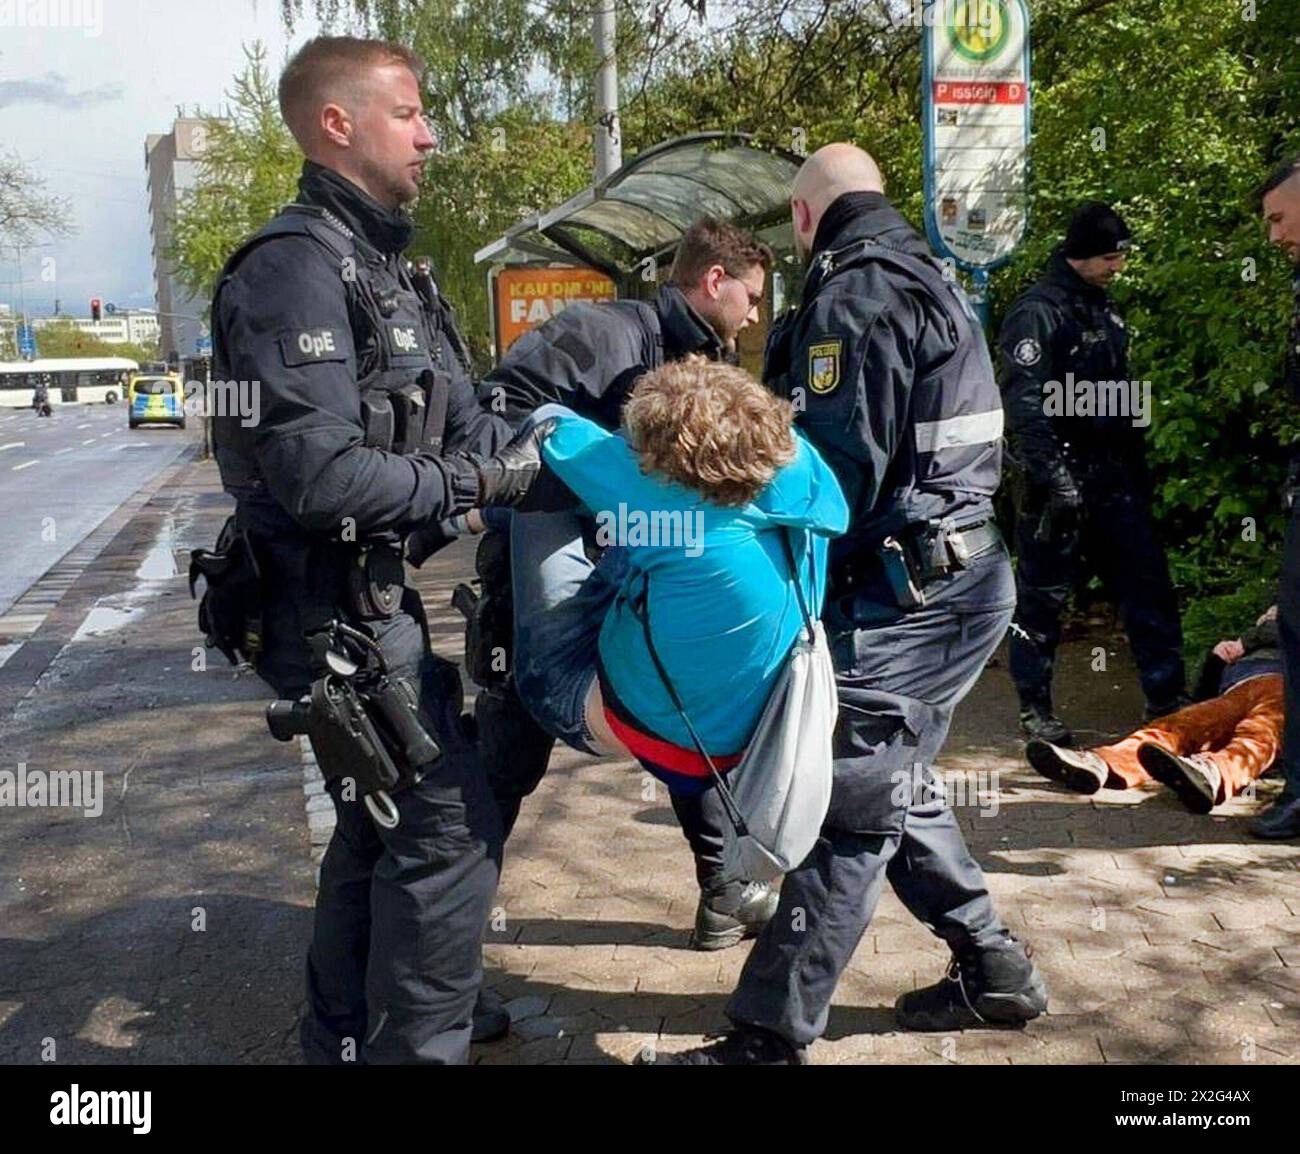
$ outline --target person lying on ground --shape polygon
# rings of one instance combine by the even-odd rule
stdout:
[[[1240,639],[1219,641],[1208,658],[1201,680],[1201,696],[1212,693],[1207,699],[1150,722],[1115,743],[1076,751],[1038,740],[1028,742],[1025,757],[1039,773],[1080,793],[1091,794],[1102,788],[1125,789],[1155,780],[1169,787],[1192,812],[1205,813],[1242,792],[1272,767],[1280,751],[1284,714],[1283,682],[1278,644],[1277,607],[1273,606]]]

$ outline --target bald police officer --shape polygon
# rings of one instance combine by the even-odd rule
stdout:
[[[330,759],[312,734],[338,820],[321,867],[301,1038],[308,1062],[449,1063],[466,1061],[481,970],[480,943],[500,869],[501,827],[475,747],[462,724],[460,674],[431,653],[419,598],[403,581],[401,539],[415,528],[479,505],[518,502],[540,466],[537,441],[511,444],[509,424],[482,412],[473,395],[463,343],[428,271],[409,268],[401,255],[414,230],[401,205],[416,197],[422,161],[434,144],[422,116],[417,59],[397,44],[348,38],[319,38],[301,48],[279,81],[281,113],[306,156],[297,201],[240,246],[226,264],[212,303],[216,375],[248,383],[259,392],[260,421],[247,428],[238,416],[218,416],[214,432],[222,483],[238,502],[234,525],[259,565],[261,638],[252,646],[258,672],[283,698],[299,699],[322,673],[340,623],[352,629],[358,656],[377,650],[398,691],[396,715],[411,701],[418,720],[404,747],[442,753],[432,762],[398,761],[402,779],[390,792],[396,822],[373,820],[356,785],[365,759],[353,748]],[[330,776],[326,764],[343,763],[344,776]]]
[[[836,144],[815,152],[797,176],[791,202],[796,244],[812,258],[801,304],[769,339],[765,374],[801,410],[800,427],[834,467],[853,513],[849,531],[832,545],[831,582],[824,618],[834,654],[840,703],[831,804],[817,847],[782,883],[779,908],[753,947],[727,1011],[735,1027],[716,1044],[658,1060],[684,1064],[797,1064],[826,1026],[831,997],[869,923],[886,879],[916,916],[949,944],[953,958],[943,981],[898,998],[895,1013],[905,1029],[940,1030],[1023,1023],[1045,1011],[1047,990],[1022,946],[1002,925],[932,769],[956,707],[974,683],[1006,629],[1015,600],[1011,566],[993,521],[992,496],[999,483],[1002,411],[984,336],[963,294],[940,270],[923,241],[886,199],[875,161],[852,145]]]

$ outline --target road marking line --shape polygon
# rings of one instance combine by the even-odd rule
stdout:
[[[77,429],[82,429],[87,428],[91,426],[91,422],[85,422],[74,427]]]
[[[84,446],[93,444],[96,438],[92,437],[82,441],[81,444]]]
[[[12,471],[19,471],[32,466],[38,463],[38,460],[34,459],[12,467]]]
[[[73,451],[73,447],[66,447],[56,451],[56,455],[57,455]]]
[[[20,441],[0,446],[0,451],[5,451],[9,449],[25,446],[26,442]]]

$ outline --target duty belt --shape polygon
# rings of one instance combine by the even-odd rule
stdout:
[[[925,587],[937,578],[967,568],[974,559],[1000,547],[1002,536],[994,520],[985,520],[962,526],[952,526],[943,522],[921,522],[908,525],[896,536],[891,535],[836,564],[832,576],[836,596],[843,596],[868,579],[883,575],[901,607],[909,610],[925,604]]]

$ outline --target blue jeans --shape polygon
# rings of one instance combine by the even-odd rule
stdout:
[[[574,512],[515,514],[511,528],[512,577],[514,594],[515,682],[521,700],[543,728],[581,752],[598,753],[585,718],[585,701],[596,675],[598,640],[605,615],[617,594],[626,571],[626,552],[619,548],[608,548],[597,564],[592,562],[585,551],[583,535],[584,519]]]
[[[585,719],[585,701],[596,675],[598,641],[602,624],[626,573],[626,551],[616,547],[607,549],[597,564],[589,558],[584,541],[584,526],[590,521],[574,511],[515,513],[511,519],[510,538],[514,617],[515,685],[521,701],[544,729],[580,752],[599,754]],[[542,405],[521,425],[521,429],[570,411],[562,405]]]

